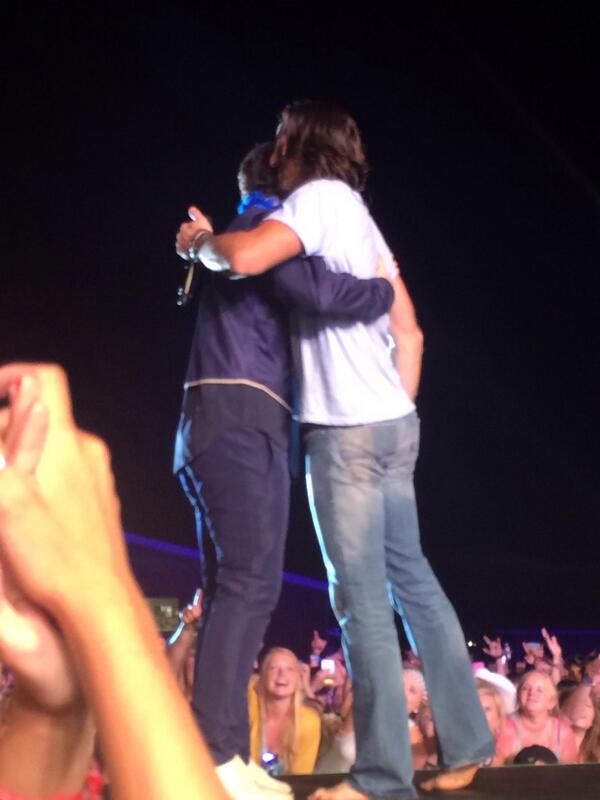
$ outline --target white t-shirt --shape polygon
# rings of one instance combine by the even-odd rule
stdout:
[[[359,425],[399,418],[413,411],[414,405],[402,387],[390,354],[388,314],[369,324],[357,322],[341,323],[324,315],[312,318],[298,315],[294,347],[301,388],[301,421],[309,423],[327,425]],[[269,215],[268,219],[286,223],[301,240],[306,256],[320,255],[332,272],[347,272],[361,278],[374,277],[379,254],[392,275],[394,270],[391,253],[359,194],[341,180],[316,180],[302,185],[287,198],[281,207]]]

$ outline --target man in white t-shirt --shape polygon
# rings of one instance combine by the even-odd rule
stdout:
[[[208,268],[255,275],[296,254],[321,255],[330,270],[372,278],[379,256],[395,283],[396,299],[389,315],[374,322],[331,326],[326,315],[313,319],[298,317],[295,344],[301,383],[301,418],[305,426],[308,489],[313,518],[329,579],[331,599],[342,630],[343,642],[353,681],[357,759],[346,781],[331,789],[318,789],[313,800],[348,800],[412,798],[416,796],[401,670],[401,658],[392,609],[405,612],[422,660],[445,772],[423,788],[459,788],[470,783],[478,766],[494,754],[494,745],[477,696],[462,629],[421,548],[413,480],[419,442],[419,423],[414,404],[420,369],[422,339],[407,292],[399,276],[394,279],[393,257],[360,196],[367,168],[357,126],[347,114],[330,106],[312,103],[289,106],[283,113],[274,158],[282,188],[290,193],[284,203],[253,231],[214,236],[207,218],[192,208],[194,222],[181,225],[177,243],[179,253],[198,255]],[[390,331],[396,343],[395,364],[391,359],[388,341]]]

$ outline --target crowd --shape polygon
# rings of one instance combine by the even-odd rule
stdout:
[[[543,628],[540,643],[524,642],[522,658],[513,662],[509,647],[497,639],[485,638],[487,662],[473,662],[473,675],[484,712],[496,744],[493,766],[515,763],[587,763],[600,761],[600,655],[596,653],[564,659],[558,639]],[[272,774],[342,773],[348,771],[354,761],[355,747],[352,717],[352,685],[341,648],[335,649],[314,630],[308,659],[304,662],[288,649],[275,647],[262,654],[248,688],[251,752],[253,760]],[[438,753],[434,720],[429,706],[425,679],[418,656],[409,649],[403,663],[403,678],[415,770],[438,767]],[[190,692],[185,664],[193,660],[194,630],[201,613],[198,593],[193,602],[182,611],[182,623],[169,644],[170,658],[184,691]]]
[[[58,368],[18,365],[0,368],[0,385],[8,399],[0,413],[0,568],[0,654],[3,665],[0,741],[0,799],[36,797],[100,798],[103,778],[110,778],[113,798],[225,798],[224,793],[189,709],[197,626],[202,614],[201,591],[181,613],[181,624],[166,646],[159,636],[140,591],[131,574],[124,546],[108,452],[101,441],[78,430],[73,421],[65,376]],[[473,663],[473,676],[496,748],[493,764],[526,763],[583,763],[600,761],[600,654],[564,659],[559,641],[542,628],[542,643],[523,643],[523,658],[513,661],[501,640],[486,638],[487,663]],[[256,765],[272,775],[345,772],[355,758],[352,685],[343,654],[314,631],[305,662],[287,648],[275,647],[260,655],[247,691],[251,756]],[[428,705],[427,684],[417,653],[405,653],[403,674],[414,766],[419,769],[437,766],[436,724]]]

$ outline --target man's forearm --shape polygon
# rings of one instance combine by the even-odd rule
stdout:
[[[226,238],[231,234],[225,234],[217,235],[207,232],[195,240],[195,246],[190,247],[190,257],[195,260],[199,259],[205,267],[214,272],[231,272],[232,270],[230,261],[232,257],[231,246],[227,247],[228,242]]]
[[[564,665],[562,659],[557,661],[553,661],[551,673],[551,677],[555,685],[556,685],[563,679],[564,675]]]
[[[206,267],[214,271],[224,271],[228,270],[241,275],[254,275],[262,273],[283,262],[302,253],[302,244],[294,232],[287,226],[282,223],[267,220],[250,231],[239,231],[217,235],[209,233],[200,233],[196,238],[197,247],[191,248]]]
[[[390,313],[390,331],[395,344],[395,358],[396,366],[403,388],[413,401],[416,397],[420,381],[424,339],[422,331],[417,321],[414,306],[403,280],[398,274],[391,281],[394,288],[394,300]]]
[[[424,339],[421,329],[417,328],[410,334],[405,333],[391,332],[395,342],[395,363],[403,387],[413,402],[417,395],[421,375],[423,348]]]

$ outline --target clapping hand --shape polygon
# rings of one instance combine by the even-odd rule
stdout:
[[[42,709],[53,711],[64,708],[82,699],[74,668],[62,636],[49,616],[24,597],[9,574],[0,565],[0,659],[16,674],[18,691],[27,694],[29,701],[38,704]],[[14,375],[4,369],[5,377],[0,389],[8,400],[8,405],[0,414],[0,441],[5,463],[33,481],[48,431],[48,408],[40,402],[40,386],[35,376],[30,374]]]
[[[22,375],[5,370],[5,378],[0,383],[0,395],[7,399],[8,405],[0,411],[0,457],[4,465],[11,466],[27,474],[33,474],[38,464],[48,425],[48,410],[39,400],[40,387],[34,376],[27,374]]]
[[[115,490],[108,449],[98,438],[78,430],[73,420],[67,379],[63,369],[49,365],[14,364],[0,368],[0,396],[8,396],[9,404],[0,417],[0,446],[8,469],[0,470],[0,514],[2,518],[2,562],[5,570],[31,601],[50,609],[67,597],[78,596],[89,584],[85,574],[97,576],[100,568],[113,577],[116,571],[128,568],[120,518],[120,506]]]
[[[0,659],[16,674],[16,692],[27,695],[28,701],[32,702],[44,711],[56,712],[83,701],[73,665],[62,636],[50,618],[41,610],[22,597],[3,574],[0,567]]]

